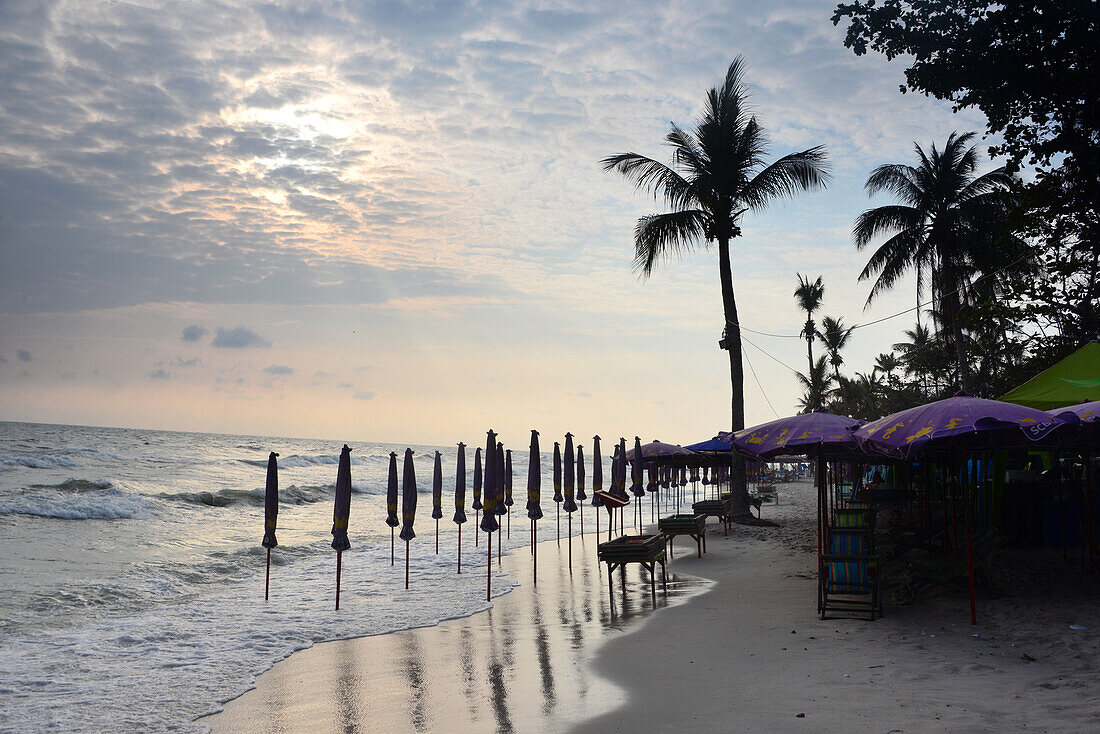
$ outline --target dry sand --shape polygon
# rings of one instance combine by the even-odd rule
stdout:
[[[632,566],[625,595],[616,578],[614,613],[607,600],[606,572],[596,569],[594,537],[574,541],[574,575],[566,573],[554,542],[540,544],[538,587],[530,585],[530,554],[520,550],[505,560],[505,570],[522,583],[488,612],[430,628],[319,645],[290,657],[259,678],[256,689],[227,704],[222,714],[203,720],[217,732],[392,731],[744,731],[749,732],[1100,731],[1100,594],[1096,580],[1081,573],[1079,559],[1063,560],[1061,551],[1006,553],[990,591],[979,593],[977,626],[970,626],[965,584],[952,585],[905,606],[887,604],[885,617],[873,623],[855,619],[819,620],[816,614],[814,495],[809,484],[783,485],[779,507],[766,505],[763,516],[783,523],[781,529],[735,526],[726,539],[718,525],[710,525],[707,555],[697,560],[682,538],[670,568],[668,598],[659,591],[655,613],[644,574]]]

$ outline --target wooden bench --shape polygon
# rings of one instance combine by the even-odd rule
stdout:
[[[723,525],[724,535],[728,536],[729,527],[732,522],[733,510],[733,500],[731,495],[726,495],[717,500],[705,500],[693,503],[692,507],[693,513],[697,515],[701,514],[707,517],[713,516],[719,518]]]
[[[599,561],[607,563],[609,574],[609,598],[613,605],[613,572],[619,568],[625,583],[625,571],[627,563],[638,563],[650,573],[651,591],[655,604],[656,600],[655,581],[655,567],[658,562],[662,568],[663,590],[667,592],[666,538],[662,533],[653,535],[625,536],[599,544],[597,548]]]
[[[670,560],[673,556],[672,550],[674,537],[678,535],[687,535],[696,541],[699,559],[706,550],[705,530],[706,520],[706,515],[700,514],[678,514],[658,519],[658,528],[668,539],[667,545]]]

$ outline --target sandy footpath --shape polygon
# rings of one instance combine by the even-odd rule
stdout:
[[[873,623],[855,619],[817,619],[813,489],[806,483],[784,485],[779,506],[764,506],[764,517],[783,523],[781,528],[734,527],[727,539],[718,525],[710,525],[707,555],[698,560],[682,538],[669,569],[669,594],[650,600],[647,575],[631,566],[625,591],[616,576],[614,606],[607,599],[607,574],[596,566],[594,537],[575,539],[573,575],[565,568],[566,544],[540,543],[537,586],[531,583],[531,555],[522,548],[504,559],[504,571],[522,584],[511,593],[495,599],[493,610],[429,628],[323,644],[295,654],[259,678],[255,689],[227,704],[222,714],[201,720],[216,732],[551,731],[611,732],[718,731],[775,732],[1100,731],[1100,583],[1082,574],[1073,554],[1065,562],[1060,551],[1008,554],[991,590],[978,596],[979,625],[970,626],[965,585],[951,586],[905,606],[887,606],[885,617]]]

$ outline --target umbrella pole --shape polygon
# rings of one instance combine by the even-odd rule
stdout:
[[[342,551],[338,551],[337,556],[336,590],[335,610],[339,612],[340,594],[341,567],[342,565]]]
[[[572,541],[571,518],[571,512],[568,515],[568,564],[571,574],[572,570]]]
[[[487,551],[488,555],[487,562],[487,601],[491,601],[491,560],[492,562],[491,541],[492,537],[491,532],[487,532]]]
[[[503,542],[501,542],[499,538],[499,534],[498,535],[498,567],[502,567],[502,554]],[[499,527],[497,532],[499,533]]]
[[[579,508],[580,512],[580,534],[583,542],[583,537],[584,533],[583,529],[584,501],[582,501]]]
[[[457,573],[461,574],[461,529],[463,525],[459,524],[458,531],[458,541],[457,564]]]
[[[271,549],[269,547],[267,550],[267,561],[265,583],[265,601],[269,600],[269,592],[270,570]]]
[[[509,506],[507,513],[507,536],[510,540],[510,508]]]
[[[394,529],[391,525],[391,566],[395,565],[395,548]]]
[[[560,520],[561,504],[557,502],[556,521],[557,540],[560,544]]]
[[[439,522],[438,517],[435,522],[435,534],[436,546],[435,551],[438,556],[439,550]]]
[[[598,506],[595,512],[597,528],[596,527],[597,539],[596,543],[599,543],[600,528],[599,517],[599,509]]]
[[[406,541],[405,568],[405,589],[409,589],[409,557],[410,545],[409,541]]]
[[[533,581],[534,585],[537,585],[537,534],[536,521],[532,518],[532,544],[533,566]]]
[[[479,535],[477,531],[480,525],[479,517],[480,515],[480,511],[475,509],[475,547],[478,547]]]

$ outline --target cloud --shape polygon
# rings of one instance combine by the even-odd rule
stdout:
[[[156,370],[149,372],[148,375],[151,379],[165,380],[170,379],[171,375],[163,369],[156,369]]]
[[[274,364],[263,369],[263,372],[272,375],[290,375],[294,374],[294,369],[287,366]]]
[[[193,367],[202,365],[202,360],[197,357],[185,360],[181,357],[177,355],[172,364],[178,367]]]
[[[0,364],[7,364],[8,360],[5,357],[1,356],[0,357]]]
[[[218,327],[212,345],[216,347],[233,348],[246,348],[253,347],[266,348],[271,346],[271,342],[245,327],[238,327],[231,329]]]
[[[181,335],[182,340],[189,342],[195,342],[199,340],[207,333],[207,329],[199,325],[189,325],[183,329],[182,336]]]
[[[24,362],[30,362],[34,360],[31,354],[28,350],[18,350],[17,355],[19,361]]]
[[[354,394],[352,398],[359,400],[372,400],[375,396],[375,392],[371,391],[359,391]]]
[[[342,382],[337,385],[337,389],[348,389],[346,390],[354,389],[354,384],[347,382]]]

